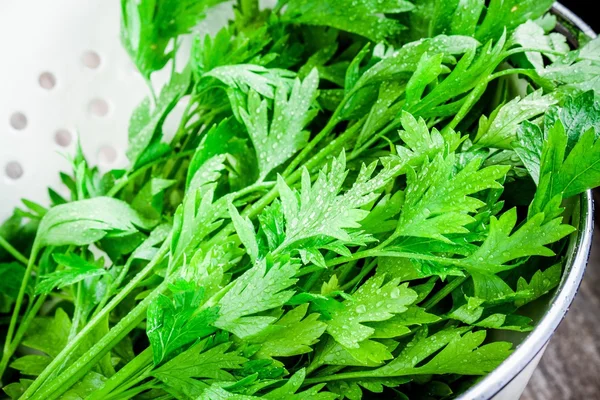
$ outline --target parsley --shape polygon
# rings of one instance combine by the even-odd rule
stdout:
[[[562,281],[568,237],[579,223],[576,196],[600,184],[600,40],[582,40],[582,48],[571,50],[548,12],[551,0],[414,0],[281,0],[272,8],[260,8],[257,0],[237,0],[228,24],[212,36],[192,33],[192,48],[178,45],[220,1],[122,0],[122,42],[142,75],[150,83],[153,72],[170,69],[172,75],[157,96],[149,96],[134,111],[129,124],[128,168],[100,173],[77,147],[70,172],[60,173],[69,195],[49,189],[50,206],[26,200],[0,229],[0,322],[6,332],[0,370],[8,397],[38,400],[63,398],[260,399],[360,399],[372,392],[378,398],[450,398],[499,365],[513,350],[495,331],[529,332],[537,322],[522,315],[521,307],[547,296]],[[168,132],[166,120],[180,119],[176,132]]]

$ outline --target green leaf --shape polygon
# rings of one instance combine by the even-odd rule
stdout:
[[[396,387],[411,382],[410,378],[401,377],[399,378],[376,378],[354,379],[332,382],[328,383],[327,388],[333,392],[346,397],[351,400],[361,400],[363,395],[362,389],[365,389],[370,392],[375,393],[383,393],[385,387],[394,388],[394,390],[399,399],[405,400],[407,398],[400,393]]]
[[[583,133],[591,129],[595,130],[597,136],[600,136],[600,102],[596,101],[593,92],[589,91],[575,97],[571,97],[567,98],[563,106],[551,108],[546,115],[545,126],[548,128],[552,127],[558,120],[562,121],[567,137],[567,152],[570,152],[579,140]]]
[[[372,371],[366,372],[362,375],[370,377],[390,377],[427,374],[444,374],[483,375],[495,369],[510,353],[511,344],[506,342],[495,342],[481,346],[486,336],[486,331],[468,332],[461,336],[463,329],[459,328],[448,328],[427,337],[427,330],[420,331],[395,359],[386,365]],[[421,366],[416,365],[437,352],[434,357]]]
[[[258,255],[258,244],[253,224],[248,217],[241,217],[239,213],[233,204],[229,203],[229,213],[237,233],[240,239],[244,245],[247,253],[250,257],[252,262],[256,262]]]
[[[530,208],[530,215],[543,211],[548,212],[546,208],[554,203],[556,198],[568,198],[581,193],[600,184],[600,141],[593,126],[586,131],[580,131],[579,136],[573,144],[572,150],[568,152],[569,137],[562,120],[558,119],[552,126],[546,128],[546,140],[543,145],[540,166],[540,178],[537,192]]]
[[[87,398],[90,394],[104,386],[106,379],[104,376],[96,372],[91,371],[86,374],[80,381],[75,384],[67,391],[61,396],[61,400],[83,400]]]
[[[35,376],[39,375],[50,362],[50,358],[46,356],[36,355],[26,355],[17,359],[10,364],[11,368],[18,370],[25,375],[31,375]]]
[[[147,334],[152,346],[154,364],[158,365],[168,359],[182,351],[183,347],[201,338],[214,332],[213,323],[217,318],[217,309],[213,307],[200,310],[199,308],[204,299],[204,292],[202,288],[196,289],[187,282],[179,281],[177,286],[171,287],[173,294],[172,300],[165,295],[161,295],[148,307],[147,318]]]
[[[370,337],[378,339],[384,339],[401,337],[411,332],[411,330],[407,327],[416,325],[418,326],[430,324],[440,321],[442,319],[436,315],[428,313],[422,308],[415,306],[409,306],[405,312],[398,314],[387,320],[379,322],[366,323],[368,324],[365,324],[375,329],[374,334]]]
[[[424,54],[442,54],[446,57],[463,54],[467,52],[474,52],[479,43],[475,39],[465,36],[449,36],[441,35],[434,38],[421,40],[409,43],[387,56],[367,70],[357,79],[352,80],[352,85],[346,85],[346,91],[356,91],[369,85],[399,78],[404,74],[413,72],[417,69]]]
[[[327,325],[319,320],[320,314],[311,314],[307,316],[308,304],[304,304],[289,311],[276,322],[265,329],[257,335],[248,338],[248,342],[260,345],[260,350],[254,355],[259,358],[289,357],[311,352],[312,348],[310,346],[314,345],[325,331]]]
[[[34,320],[31,326],[28,330],[22,343],[26,346],[41,351],[52,357],[56,357],[65,346],[69,337],[71,326],[71,322],[68,316],[61,308],[57,308],[53,318],[49,317],[39,317]]]
[[[295,291],[287,290],[297,281],[294,277],[298,270],[298,265],[292,262],[271,262],[264,259],[256,262],[254,266],[234,281],[233,285],[219,302],[219,316],[214,325],[219,328],[229,331],[242,338],[257,334],[274,322],[278,318],[270,316],[252,316],[255,314],[283,306],[293,295]]]
[[[284,19],[294,23],[327,26],[354,33],[365,37],[373,41],[378,42],[397,35],[404,28],[398,21],[380,16],[380,14],[394,14],[407,12],[413,10],[413,5],[407,1],[401,0],[387,0],[381,1],[369,0],[349,1],[351,0],[335,1],[328,0],[317,3],[306,0],[292,0],[286,3],[287,7],[284,14]]]
[[[16,400],[20,398],[31,384],[33,383],[33,380],[27,379],[19,379],[19,382],[14,382],[4,386],[2,389],[12,400]]]
[[[303,369],[300,369],[291,377],[286,381],[284,385],[262,396],[264,399],[275,400],[281,400],[285,399],[294,400],[333,400],[337,398],[337,395],[333,393],[321,392],[320,391],[325,385],[323,384],[314,386],[304,391],[297,393],[304,381],[307,372]]]
[[[474,221],[471,215],[486,204],[470,195],[488,189],[498,189],[503,188],[497,181],[504,177],[510,167],[503,166],[492,166],[480,169],[481,159],[476,159],[472,161],[459,172],[454,172],[455,160],[454,153],[446,156],[439,154],[418,173],[409,168],[407,172],[407,190],[405,196],[405,202],[397,227],[395,236],[413,236],[451,242],[445,235],[457,233],[469,233],[465,226]]]
[[[441,133],[435,128],[430,131],[427,126],[426,122],[422,118],[416,119],[410,114],[406,112],[402,112],[401,121],[403,129],[398,132],[400,137],[405,144],[396,148],[399,156],[406,165],[413,166],[420,166],[427,160],[434,159],[436,155],[447,152],[448,153],[454,152],[466,138],[461,138],[460,134],[455,132],[451,129],[445,130]]]
[[[278,181],[278,187],[286,222],[286,238],[280,247],[288,247],[293,244],[297,246],[300,241],[321,236],[342,241],[352,242],[353,238],[348,229],[360,228],[359,222],[367,216],[368,212],[359,208],[378,198],[378,191],[391,181],[399,171],[400,167],[393,159],[382,159],[383,168],[377,175],[372,176],[377,166],[376,161],[367,166],[363,165],[353,186],[347,191],[340,195],[347,173],[345,169],[346,164],[345,155],[343,151],[340,156],[332,161],[330,169],[326,167],[320,171],[316,180],[313,184],[307,170],[303,170],[301,191],[299,197],[280,177]]]
[[[312,107],[317,95],[318,81],[318,74],[315,68],[302,82],[297,78],[289,95],[284,87],[278,87],[275,92],[272,118],[268,117],[268,104],[266,100],[261,100],[257,92],[251,91],[248,97],[248,108],[239,110],[242,119],[248,131],[256,152],[260,171],[259,180],[263,181],[271,171],[285,162],[295,153],[307,144],[309,133],[304,130],[317,113]]]
[[[68,286],[86,279],[106,274],[107,270],[101,265],[87,261],[87,260],[73,253],[67,254],[54,254],[53,257],[58,264],[66,268],[40,277],[42,278],[36,286],[36,294],[42,293],[47,294],[56,288],[61,288]]]
[[[42,220],[39,227],[37,237],[40,246],[52,246],[73,245],[80,246],[92,244],[105,237],[120,235],[136,232],[138,227],[148,229],[152,227],[150,223],[142,218],[125,202],[107,197],[100,197],[91,199],[78,201],[57,206],[49,210]]]
[[[226,118],[219,123],[214,125],[205,135],[197,148],[188,168],[186,183],[186,189],[199,188],[208,182],[216,180],[217,176],[214,174],[221,171],[225,168],[224,162],[227,156],[232,156],[237,158],[246,153],[250,152],[245,140],[239,136],[243,130],[241,125],[233,118]],[[249,170],[243,170],[251,176],[253,171]]]
[[[199,189],[187,193],[182,203],[178,208],[174,216],[171,249],[172,260],[178,261],[182,261],[184,256],[191,257],[203,239],[216,230],[223,222],[222,218],[227,217],[227,203],[224,197],[214,201],[214,185],[208,185]]]
[[[466,53],[446,78],[437,85],[413,107],[407,109],[411,114],[425,117],[434,116],[453,116],[459,112],[468,96],[462,98],[449,104],[444,104],[463,94],[475,90],[473,93],[481,95],[483,93],[480,89],[486,87],[488,78],[496,69],[505,57],[504,50],[506,43],[506,35],[501,35],[494,45],[491,40],[478,51],[475,46],[465,49]],[[458,38],[461,36],[450,36],[450,38]]]
[[[551,81],[554,85],[558,86],[557,94],[577,95],[587,91],[593,90],[597,97],[600,92],[600,80],[599,76],[600,68],[600,62],[594,52],[598,46],[599,39],[594,39],[579,50],[576,50],[557,58],[552,64],[547,66],[543,69],[538,69],[537,72],[542,80]]]
[[[13,299],[16,299],[18,295],[20,286],[25,272],[25,268],[20,264],[16,262],[12,262],[10,263],[0,263],[0,275],[3,279],[0,279],[0,293],[9,297]]]
[[[233,344],[227,342],[210,347],[211,342],[207,339],[204,340],[185,351],[152,372],[152,375],[167,385],[176,389],[181,390],[187,395],[191,397],[199,395],[198,386],[206,386],[195,379],[233,380],[234,378],[230,371],[238,369],[248,360],[240,355],[238,351],[229,351]]]
[[[161,128],[167,116],[177,104],[182,97],[187,94],[191,83],[191,76],[190,69],[186,68],[183,72],[174,74],[169,83],[163,87],[159,97],[152,108],[150,98],[146,98],[134,111],[131,117],[128,131],[129,145],[126,153],[128,158],[134,166],[140,166],[150,161],[156,157],[148,157],[147,152],[159,150],[157,147],[152,148],[152,145],[160,143],[161,135]],[[121,0],[132,3],[132,0]]]
[[[553,256],[554,252],[545,246],[561,239],[574,231],[573,227],[562,223],[562,218],[555,218],[546,223],[544,213],[537,214],[530,218],[515,231],[515,226],[517,222],[517,213],[515,207],[501,215],[499,219],[491,217],[488,235],[482,245],[472,254],[468,257],[460,260],[460,264],[470,272],[486,274],[494,274],[517,267],[508,263],[517,259],[536,255],[543,256]]]
[[[515,153],[517,154],[527,169],[531,177],[537,185],[539,184],[540,174],[541,155],[543,146],[544,137],[542,130],[536,125],[526,121],[517,128],[517,141],[513,144]]]
[[[548,12],[553,4],[553,0],[491,0],[488,5],[485,17],[479,27],[477,28],[475,37],[482,42],[492,39],[496,39],[500,37],[505,29],[510,31],[529,20],[535,20]]]
[[[348,348],[358,348],[360,342],[370,337],[375,333],[375,329],[363,324],[365,322],[384,321],[391,318],[396,314],[401,314],[407,310],[407,306],[413,303],[417,297],[416,293],[404,285],[399,286],[399,280],[393,280],[384,284],[384,275],[373,277],[359,287],[349,300],[344,301],[341,309],[333,310],[331,314],[332,318],[327,323],[327,332],[339,343]]]
[[[548,54],[547,51],[567,53],[571,50],[564,35],[555,32],[547,35],[544,29],[537,23],[530,20],[521,25],[516,29],[511,38],[511,42],[525,48],[538,50],[538,52],[529,52],[525,53],[527,59],[532,66],[536,69],[543,69],[545,65],[543,57],[547,57],[554,62],[557,57],[552,54]]]
[[[315,369],[323,365],[344,366],[371,367],[381,366],[386,361],[393,359],[392,351],[396,348],[395,342],[389,347],[377,341],[368,339],[360,342],[358,347],[354,348],[347,348],[340,344],[333,338],[329,336],[325,336],[315,351],[314,358],[310,365],[310,369]]]
[[[519,126],[522,122],[530,120],[545,113],[550,107],[557,102],[551,95],[544,96],[541,90],[532,93],[523,98],[516,98],[504,105],[498,108],[491,114],[489,118],[482,116],[480,120],[478,132],[474,142],[483,147],[507,149],[513,149],[513,143],[518,138],[515,134]]]
[[[161,70],[169,60],[174,57],[175,52],[167,49],[170,43],[181,35],[187,34],[199,21],[205,17],[205,12],[211,7],[222,2],[224,0],[121,0],[122,17],[121,32],[121,42],[142,74],[147,78],[155,71]]]
[[[164,205],[164,191],[175,184],[177,181],[157,178],[153,178],[147,182],[137,194],[131,204],[133,208],[146,218],[150,220],[159,220],[162,213]]]
[[[543,271],[539,270],[534,274],[529,283],[522,277],[520,277],[517,283],[517,291],[527,291],[531,293],[531,295],[524,299],[520,299],[516,301],[516,306],[520,307],[539,298],[548,293],[559,285],[562,277],[562,264],[558,263],[550,267]]]
[[[230,89],[236,89],[246,94],[253,91],[268,99],[274,99],[276,94],[276,88],[290,86],[291,80],[296,76],[293,72],[281,69],[268,69],[259,65],[247,64],[239,64],[237,65],[226,65],[217,67],[203,74],[203,77],[209,77],[217,79]]]

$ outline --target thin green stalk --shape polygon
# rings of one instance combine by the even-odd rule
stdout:
[[[102,387],[90,394],[87,400],[102,400],[108,397],[111,393],[137,373],[141,369],[149,365],[152,361],[152,356],[153,356],[151,347],[149,347],[138,355],[131,361],[122,368],[114,375],[106,381]]]
[[[489,76],[490,77],[486,80],[489,82],[501,77],[510,75],[519,74],[529,75],[530,74],[535,71],[530,69],[518,68],[511,68],[505,70],[499,71]]]
[[[23,255],[15,248],[1,235],[0,236],[0,247],[2,248],[15,258],[18,261],[27,266],[29,262],[28,258]]]
[[[81,306],[83,299],[82,300],[83,293],[82,286],[82,282],[79,282],[75,285],[77,293],[76,296],[74,313],[70,331],[69,336],[69,341],[73,339],[77,333],[82,316]]]
[[[432,308],[447,296],[453,292],[453,291],[459,287],[467,280],[469,276],[463,277],[457,277],[450,282],[445,286],[430,299],[426,302],[425,302],[423,306],[426,310],[430,310]]]
[[[168,252],[170,243],[169,237],[167,238],[152,261],[149,262],[106,306],[93,318],[86,325],[65,347],[52,361],[44,370],[25,392],[22,397],[23,400],[30,398],[41,385],[57,370],[59,370],[70,355],[89,333],[133,290],[160,262]],[[110,331],[105,337],[110,336]],[[103,341],[104,337],[96,346]],[[94,366],[90,364],[90,369]],[[122,320],[123,322],[127,317]]]
[[[9,326],[5,339],[3,356],[0,362],[0,380],[3,375],[8,365],[9,360],[12,355],[11,350],[11,344],[17,323],[21,307],[23,302],[30,276],[33,270],[34,262],[39,252],[39,242],[36,240],[33,245],[31,255],[28,261],[26,269],[21,284]]]
[[[340,268],[339,272],[336,271],[337,278],[339,283],[340,283],[344,282],[349,273],[350,273],[357,263],[359,261],[357,260],[348,263],[342,267]]]
[[[446,131],[449,129],[455,129],[458,125],[467,115],[475,104],[481,97],[485,91],[487,87],[488,81],[484,79],[484,81],[476,85],[474,89],[469,93],[459,111],[452,120],[444,129]]]
[[[152,381],[138,387],[127,390],[114,396],[110,396],[102,400],[127,400],[135,398],[139,394],[145,391],[153,389],[157,383],[154,381]],[[171,397],[166,397],[169,398]]]
[[[363,378],[367,378],[372,375],[371,371],[358,371],[354,372],[350,372],[342,373],[334,375],[322,376],[312,378],[304,379],[303,386],[316,383],[331,382],[331,381],[344,380]]]
[[[154,161],[143,166],[129,174],[124,176],[116,181],[115,184],[107,194],[110,198],[115,196],[133,180],[139,176],[144,173],[149,169],[157,165],[170,160],[174,160],[180,158],[186,157],[194,154],[195,150],[190,150],[188,151],[184,151],[165,157],[160,158]]]
[[[312,139],[294,159],[283,172],[282,176],[287,177],[294,173],[304,160],[310,153],[326,136],[332,132],[336,125],[340,122],[339,115],[342,109],[345,104],[345,101],[342,101],[324,128]]]
[[[115,289],[119,287],[127,275],[127,274],[134,259],[130,257],[125,264],[122,269],[118,276],[112,284],[108,287],[99,303],[98,304],[93,314],[92,313],[92,318],[96,316],[104,307],[110,298],[113,294]]]
[[[326,263],[328,267],[330,267],[357,260],[370,257],[392,257],[409,258],[439,262],[445,264],[456,265],[460,265],[461,261],[460,259],[455,259],[429,255],[416,253],[412,253],[384,250],[380,250],[376,249],[371,249],[357,252],[347,257],[341,257],[331,260]]]
[[[309,276],[309,277],[303,286],[303,290],[306,292],[310,292],[312,288],[317,282],[321,277],[324,271],[323,267],[317,271],[313,272],[311,276]]]
[[[377,261],[378,260],[374,259],[367,265],[363,267],[358,275],[353,279],[341,287],[340,290],[345,291],[350,289],[363,280],[377,265]]]
[[[369,149],[373,144],[393,130],[401,126],[401,124],[399,119],[394,120],[383,129],[364,143],[359,149],[352,151],[348,159],[351,160],[355,159],[365,151]]]
[[[36,300],[26,314],[21,320],[13,340],[10,342],[5,342],[2,359],[0,361],[0,370],[4,371],[8,365],[9,360],[17,349],[24,335],[27,331],[31,323],[46,300],[47,295],[41,295]],[[8,343],[8,349],[5,345]]]
[[[543,49],[527,48],[520,47],[505,51],[504,56],[503,54],[503,59],[505,59],[513,55],[528,52],[537,52],[545,54],[553,55],[558,56],[562,56],[566,55],[562,52],[551,50]]]
[[[53,379],[51,383],[34,394],[26,391],[20,399],[23,400],[30,398],[37,400],[53,400],[59,397],[74,384],[92,369],[93,369],[97,362],[115,346],[145,318],[147,308],[151,303],[168,289],[168,281],[164,281],[144,299],[87,352],[76,361],[69,366],[65,371]]]
[[[170,147],[175,147],[179,142],[187,130],[186,126],[189,122],[194,114],[192,111],[192,107],[196,104],[195,99],[195,93],[193,92],[190,96],[189,101],[185,109],[181,120],[177,130],[170,143]]]

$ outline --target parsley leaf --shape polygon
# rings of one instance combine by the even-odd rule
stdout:
[[[360,342],[373,335],[376,330],[361,323],[365,322],[383,321],[392,318],[394,314],[400,314],[407,310],[407,306],[413,303],[416,299],[416,293],[404,285],[399,286],[399,280],[393,280],[384,284],[384,275],[379,275],[370,279],[358,288],[351,298],[342,303],[343,308],[332,311],[332,319],[327,322],[327,332],[339,343],[348,348],[357,348]]]
[[[141,73],[147,78],[154,72],[162,69],[169,60],[173,58],[175,53],[167,50],[168,45],[174,41],[180,36],[188,33],[205,15],[205,11],[224,0],[204,0],[200,1],[190,0],[121,0],[122,18],[121,41]]]
[[[170,299],[162,294],[148,307],[148,317],[147,334],[152,345],[154,364],[157,365],[181,351],[182,347],[193,342],[197,339],[212,333],[214,329],[211,325],[217,318],[217,311],[215,307],[198,310],[204,299],[204,290],[192,288],[190,283],[180,280],[177,285],[171,287],[174,298]]]
[[[42,276],[40,281],[36,286],[36,294],[49,293],[55,288],[61,288],[81,281],[85,279],[102,275],[108,272],[100,265],[90,262],[80,256],[72,254],[54,254],[53,257],[58,264],[64,266],[65,269]]]
[[[307,316],[308,304],[303,304],[289,311],[276,322],[271,325],[257,335],[248,338],[249,343],[260,344],[260,350],[254,355],[259,358],[288,357],[308,353],[312,351],[311,345],[315,344],[325,331],[327,325],[319,320],[320,314],[311,314]]]
[[[287,7],[284,14],[285,20],[296,23],[328,26],[358,34],[376,42],[382,41],[400,33],[403,27],[399,22],[389,18],[381,17],[380,14],[396,14],[411,11],[414,7],[410,2],[402,0],[386,0],[382,1],[368,0],[351,1],[347,0],[339,1],[326,1],[317,3],[306,0],[291,0],[286,3]]]
[[[317,95],[318,79],[316,68],[301,82],[297,78],[288,97],[285,87],[278,87],[275,92],[272,118],[268,117],[268,104],[265,100],[261,100],[257,93],[252,91],[248,97],[248,110],[238,110],[247,129],[257,154],[260,174],[259,181],[263,181],[271,171],[282,164],[307,143],[309,134],[304,129],[316,114],[316,110],[311,108]]]
[[[286,289],[290,288],[296,281],[294,277],[298,269],[298,265],[290,261],[284,262],[272,262],[265,259],[259,261],[250,269],[237,279],[231,288],[219,302],[219,316],[214,325],[222,329],[232,332],[237,336],[243,338],[259,333],[278,318],[270,316],[252,316],[258,313],[282,306],[293,296],[294,292]]]

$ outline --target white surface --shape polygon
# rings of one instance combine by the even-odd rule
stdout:
[[[147,87],[120,43],[120,0],[0,0],[0,47],[4,56],[0,66],[0,222],[9,216],[24,197],[44,204],[48,204],[47,186],[59,191],[64,190],[59,179],[58,171],[71,172],[68,160],[79,135],[85,155],[91,164],[98,164],[101,170],[126,166],[127,127],[132,110],[148,93]],[[200,25],[199,31],[211,31],[225,24],[231,14],[231,5],[223,4]],[[168,70],[165,74],[156,74],[152,80],[159,85],[167,78]],[[72,140],[68,146],[63,146],[70,136]],[[11,124],[23,128],[16,130]],[[20,176],[13,180],[9,175]],[[22,127],[25,116],[26,126]]]
[[[94,163],[102,160],[98,156],[101,148],[116,149],[116,159],[104,162],[106,167],[126,165],[124,150],[126,145],[128,120],[132,110],[146,94],[145,84],[120,45],[119,36],[119,1],[115,0],[18,0],[10,1],[2,0],[0,4],[0,35],[4,57],[0,69],[0,221],[8,216],[23,196],[47,204],[47,186],[61,189],[58,171],[70,171],[66,155],[72,153],[78,132],[81,136],[83,148],[90,161]],[[14,129],[10,123],[14,113],[21,113],[27,118],[27,125],[21,130]],[[13,180],[7,176],[7,166],[18,162],[22,169],[21,177]],[[101,59],[96,69],[85,66],[84,55],[96,53]],[[48,90],[48,81],[40,78],[43,74],[53,77],[55,85]],[[70,145],[64,147],[57,143],[57,131],[63,145],[70,133],[72,139]],[[102,116],[94,115],[94,109],[107,114]]]

